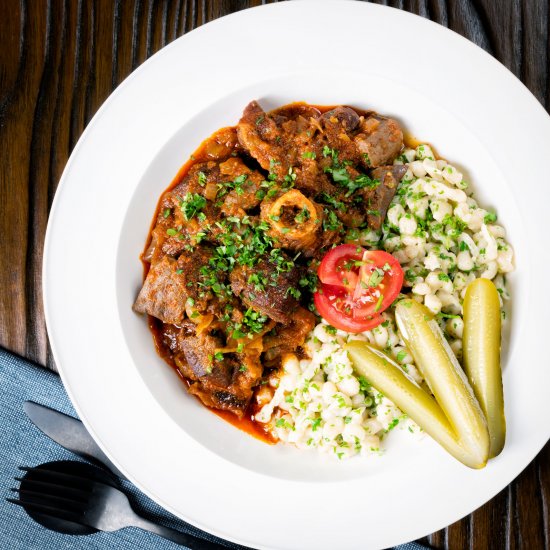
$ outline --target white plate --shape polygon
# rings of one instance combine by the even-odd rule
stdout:
[[[550,417],[550,369],[541,344],[547,339],[547,299],[543,293],[549,266],[545,238],[546,183],[542,164],[550,149],[550,121],[545,111],[521,83],[489,55],[461,37],[437,25],[403,12],[363,2],[301,2],[272,5],[245,11],[208,24],[174,42],[145,63],[116,90],[93,119],[71,156],[56,195],[48,228],[44,265],[44,295],[51,346],[65,386],[82,420],[103,449],[139,488],[176,515],[212,533],[254,547],[287,549],[382,548],[426,535],[467,515],[501,490],[529,463],[550,436],[550,424],[539,420]],[[412,134],[434,143],[439,153],[465,169],[483,205],[495,206],[516,251],[517,271],[511,279],[513,298],[511,341],[505,358],[505,385],[508,441],[503,453],[480,472],[464,468],[427,438],[418,443],[404,436],[392,438],[385,457],[337,463],[287,448],[266,446],[225,423],[190,399],[172,371],[155,354],[145,322],[130,310],[142,277],[138,259],[158,197],[193,150],[218,127],[235,123],[244,105],[254,97],[268,109],[297,99],[322,104],[344,103],[395,115]]]

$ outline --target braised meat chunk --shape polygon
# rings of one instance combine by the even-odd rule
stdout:
[[[300,277],[300,269],[294,267],[289,267],[288,258],[283,256],[274,258],[263,258],[254,267],[238,266],[230,273],[231,288],[234,294],[240,298],[245,305],[265,315],[279,323],[288,324],[298,306],[297,296],[299,296],[298,286]]]
[[[380,167],[372,170],[372,176],[379,184],[373,189],[369,189],[365,194],[365,198],[368,206],[367,215],[368,222],[371,227],[375,229],[379,229],[386,215],[387,210],[396,192],[398,184],[408,168],[403,165],[390,166]]]
[[[239,141],[243,147],[250,155],[256,159],[264,170],[268,170],[273,169],[281,175],[285,175],[288,166],[285,153],[284,147],[278,143],[281,141],[281,132],[276,123],[261,107],[256,101],[252,101],[245,109],[242,117],[237,126],[237,133]]]
[[[178,324],[183,321],[185,304],[188,296],[186,287],[184,282],[177,272],[177,261],[166,255],[157,263],[152,265],[133,307],[134,311],[141,313],[146,313],[168,324]]]
[[[204,333],[197,336],[190,336],[179,338],[180,346],[184,354],[176,359],[180,370],[191,383],[189,391],[200,399],[205,405],[233,412],[238,416],[242,416],[248,405],[253,395],[253,388],[259,383],[263,370],[261,366],[258,353],[253,351],[245,353],[229,353],[220,351],[223,347],[222,339],[217,335]]]
[[[324,108],[297,102],[267,113],[256,100],[248,103],[237,126],[220,129],[200,146],[169,189],[160,198],[154,225],[142,259],[149,268],[133,309],[158,319],[150,322],[160,354],[187,380],[189,393],[198,397],[205,406],[230,411],[240,418],[254,411],[252,398],[286,353],[303,353],[302,346],[317,321],[312,307],[319,262],[331,247],[355,239],[356,230],[379,229],[407,167],[393,164],[403,145],[403,134],[397,121],[370,111],[362,111],[343,105]]]
[[[394,119],[374,115],[362,121],[360,128],[360,133],[353,138],[362,157],[364,164],[368,167],[378,167],[388,163],[397,157],[403,146],[403,133],[398,123]]]
[[[307,335],[315,326],[315,316],[309,311],[301,307],[293,315],[290,324],[275,329],[264,337],[265,362],[271,363],[282,356],[285,353],[295,352],[297,348],[303,344]]]

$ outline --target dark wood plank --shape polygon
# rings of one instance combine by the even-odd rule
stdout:
[[[200,25],[229,13],[268,2],[264,0],[76,0],[0,0],[0,171],[0,254],[0,344],[50,368],[55,369],[48,345],[41,296],[41,265],[44,233],[54,193],[69,155],[86,125],[106,98],[135,68],[165,45]],[[374,0],[379,4],[406,10],[437,22],[458,32],[492,54],[521,79],[546,108],[550,108],[548,0]],[[468,517],[420,541],[437,548],[452,550],[517,549],[549,549],[550,449],[548,444],[535,460],[509,487]]]

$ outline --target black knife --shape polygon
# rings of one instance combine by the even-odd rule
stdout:
[[[51,439],[66,449],[89,461],[106,467],[119,477],[126,479],[122,473],[111,461],[94,441],[80,420],[50,408],[31,401],[25,401],[23,405],[24,411],[35,426]]]

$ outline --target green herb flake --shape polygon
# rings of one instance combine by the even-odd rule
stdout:
[[[319,416],[319,418],[316,418],[311,421],[311,427],[314,432],[320,427],[321,421],[322,420]]]
[[[406,350],[402,350],[398,352],[397,357],[396,357],[398,362],[402,362],[408,355],[407,351]]]
[[[490,212],[486,214],[484,218],[484,223],[487,224],[493,223],[497,221],[497,217],[496,213]]]
[[[303,207],[299,214],[296,215],[294,219],[297,224],[301,224],[305,222],[310,219],[310,214],[309,210],[305,207]]]
[[[373,288],[379,286],[383,279],[385,274],[383,270],[378,268],[375,268],[372,272],[369,278],[368,282],[368,286]]]
[[[399,423],[400,419],[398,418],[394,418],[385,430],[386,434],[387,433],[394,429]]]
[[[180,208],[184,215],[186,220],[189,221],[196,215],[205,207],[207,202],[204,197],[196,193],[187,193],[183,199],[180,203]]]

